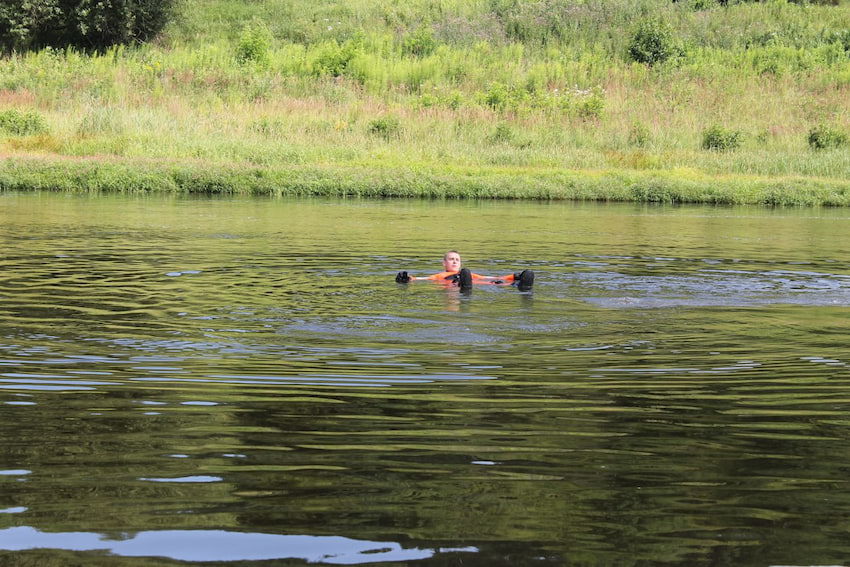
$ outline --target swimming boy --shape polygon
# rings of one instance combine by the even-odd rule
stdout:
[[[407,283],[413,280],[432,280],[448,282],[455,284],[462,288],[470,288],[473,283],[507,284],[517,284],[522,289],[528,289],[533,285],[534,275],[533,270],[525,270],[521,272],[498,277],[485,276],[473,273],[466,268],[462,268],[462,261],[459,253],[453,249],[444,254],[442,262],[445,271],[428,276],[415,277],[405,271],[397,273],[396,282],[401,283]]]

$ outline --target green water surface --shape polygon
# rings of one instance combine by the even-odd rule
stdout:
[[[850,350],[847,345],[850,295],[849,211],[842,209],[772,209],[540,203],[230,199],[0,194],[0,565],[286,565],[327,564],[432,565],[832,565],[850,562]],[[467,294],[430,282],[394,283],[399,269],[422,275],[440,271],[440,254],[457,248],[473,271],[494,276],[531,268],[538,276],[533,291],[484,285]]]

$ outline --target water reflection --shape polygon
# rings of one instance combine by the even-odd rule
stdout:
[[[97,533],[76,532],[48,533],[29,527],[0,529],[0,549],[17,551],[42,548],[81,551],[106,551],[115,555],[129,557],[165,557],[182,561],[201,562],[285,559],[302,559],[311,563],[337,564],[341,565],[419,560],[432,557],[437,554],[475,553],[475,547],[438,549],[404,548],[397,543],[354,540],[345,537],[288,535],[231,532],[220,530],[171,530],[142,532],[116,540]]]
[[[128,565],[135,551],[176,561],[249,561],[262,549],[264,558],[322,562],[420,562],[427,565],[617,564],[740,565],[841,563],[850,555],[843,518],[850,514],[844,483],[850,449],[846,336],[850,266],[840,238],[850,221],[839,211],[785,211],[580,205],[76,198],[45,196],[0,196],[0,423],[0,548],[17,558],[96,560],[100,549],[116,565]],[[467,296],[427,284],[398,287],[392,278],[400,265],[425,273],[442,250],[459,247],[457,236],[442,229],[447,216],[470,227],[460,246],[476,272],[504,273],[521,264],[539,275],[533,292],[483,286]]]

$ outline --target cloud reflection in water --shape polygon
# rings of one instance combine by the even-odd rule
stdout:
[[[110,540],[101,534],[89,532],[48,533],[26,526],[0,530],[0,550],[17,551],[41,548],[60,549],[74,551],[107,551],[119,556],[134,557],[166,557],[181,561],[240,561],[282,559],[301,559],[311,562],[334,564],[357,564],[370,562],[422,560],[440,553],[453,552],[478,552],[475,547],[426,549],[414,548],[406,549],[396,542],[378,542],[358,540],[337,536],[282,535],[258,533],[245,533],[220,530],[171,530],[138,532],[132,537],[122,540]]]

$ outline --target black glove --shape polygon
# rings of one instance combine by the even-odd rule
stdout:
[[[408,283],[411,279],[411,278],[406,271],[402,271],[397,274],[395,280],[398,283]]]

